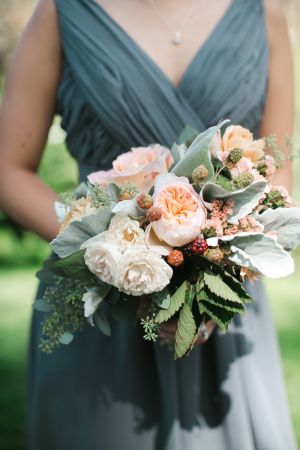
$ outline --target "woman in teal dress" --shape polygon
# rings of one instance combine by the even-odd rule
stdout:
[[[58,226],[51,206],[55,196],[35,175],[48,129],[55,111],[61,115],[68,148],[78,163],[80,179],[84,181],[88,172],[109,168],[114,158],[131,147],[157,142],[170,146],[187,123],[201,131],[225,118],[248,127],[255,133],[278,133],[279,137],[292,132],[292,88],[290,55],[285,25],[276,0],[268,0],[266,10],[262,0],[221,0],[191,4],[177,0],[162,0],[157,2],[76,0],[41,0],[19,44],[10,72],[1,114],[1,205],[9,214],[47,239],[53,238]],[[215,450],[296,450],[296,445],[291,427],[280,365],[278,348],[262,282],[247,287],[255,299],[244,318],[237,318],[225,336],[215,330],[208,341],[194,349],[190,356],[174,363],[172,354],[162,345],[143,342],[140,330],[125,323],[112,322],[112,337],[107,338],[88,325],[69,346],[45,356],[39,349],[42,313],[33,312],[30,343],[28,387],[28,433],[30,450],[192,450],[209,448]],[[187,42],[176,46],[163,44],[162,39],[170,33],[170,22],[185,14]],[[289,185],[290,166],[280,172],[282,184]],[[11,189],[14,184],[22,187],[22,192]],[[38,295],[44,291],[41,284]],[[140,19],[133,19],[132,12]]]

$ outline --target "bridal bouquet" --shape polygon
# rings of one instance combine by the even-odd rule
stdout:
[[[289,252],[300,243],[300,208],[293,207],[287,191],[282,186],[273,186],[271,182],[277,167],[274,158],[266,153],[266,142],[263,138],[255,141],[250,131],[238,125],[229,125],[222,135],[221,128],[227,120],[198,135],[188,126],[171,149],[157,144],[142,148],[133,148],[116,159],[111,170],[89,174],[87,184],[81,184],[74,194],[65,195],[55,206],[61,223],[60,233],[51,243],[53,253],[37,276],[48,285],[42,298],[35,301],[34,308],[47,313],[43,326],[42,350],[50,352],[61,343],[68,344],[87,321],[109,336],[111,332],[110,324],[114,320],[140,321],[146,340],[157,341],[159,325],[173,318],[178,320],[174,349],[176,359],[189,354],[196,341],[199,327],[208,320],[214,320],[221,330],[226,331],[235,314],[242,314],[251,299],[242,285],[246,279],[253,281],[262,275],[273,278],[285,277],[294,271],[294,262]],[[137,319],[141,296],[145,301],[142,317]]]

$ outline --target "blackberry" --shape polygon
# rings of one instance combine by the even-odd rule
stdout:
[[[200,237],[197,237],[191,244],[191,246],[193,254],[201,255],[202,254],[208,249],[208,245],[205,239]]]

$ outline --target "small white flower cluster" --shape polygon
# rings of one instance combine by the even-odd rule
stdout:
[[[85,242],[82,246],[86,251],[84,256],[85,262],[90,271],[96,275],[102,281],[117,288],[126,294],[138,296],[144,294],[148,294],[161,291],[164,287],[168,285],[173,273],[172,269],[164,260],[160,254],[153,252],[146,246],[144,230],[140,227],[139,222],[130,218],[126,215],[120,213],[115,215],[112,219],[108,230],[99,234]]]

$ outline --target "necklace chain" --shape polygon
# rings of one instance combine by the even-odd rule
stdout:
[[[178,45],[182,43],[182,32],[188,20],[191,16],[198,2],[194,0],[191,4],[189,9],[188,9],[187,13],[183,18],[183,19],[177,28],[175,29],[171,26],[169,22],[166,18],[161,12],[158,6],[157,5],[155,0],[148,0],[148,2],[156,14],[159,18],[165,25],[170,31],[172,34],[172,42],[174,45]]]

